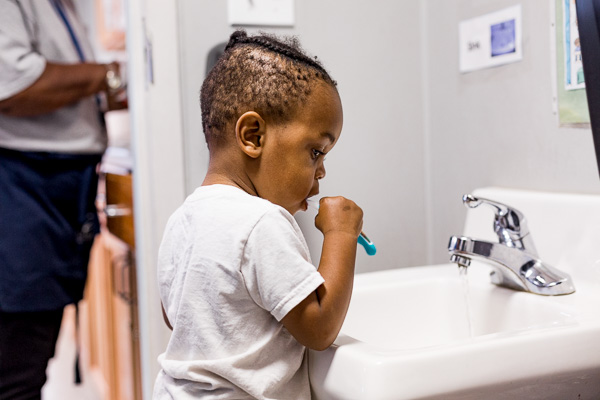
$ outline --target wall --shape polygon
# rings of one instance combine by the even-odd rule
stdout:
[[[179,54],[177,30],[177,9],[168,3],[158,0],[129,0],[128,5],[128,34],[127,38],[129,78],[128,83],[129,107],[133,132],[132,147],[134,158],[133,194],[136,240],[136,258],[138,293],[139,325],[143,394],[144,399],[151,399],[155,379],[160,368],[156,358],[165,350],[170,334],[162,318],[156,271],[157,254],[167,220],[171,214],[185,199],[181,104],[179,85]],[[145,53],[148,42],[152,42],[153,56],[153,83],[149,82],[148,63]]]
[[[337,83],[344,107],[344,126],[341,139],[326,161],[327,176],[322,182],[320,195],[343,195],[356,201],[365,211],[365,230],[378,247],[378,256],[370,258],[360,248],[357,263],[357,272],[424,264],[426,260],[426,237],[424,149],[422,123],[420,17],[422,8],[417,0],[383,0],[376,3],[305,0],[296,0],[296,23],[294,28],[268,29],[279,33],[299,35],[303,47],[320,58]],[[194,0],[180,0],[179,5],[184,126],[186,153],[186,184],[188,193],[201,184],[206,171],[207,155],[201,128],[198,94],[205,72],[206,56],[212,46],[227,39],[233,29],[227,23],[226,1]],[[306,235],[315,263],[319,259],[322,236],[313,226],[314,213],[309,212],[296,217]]]
[[[496,186],[560,192],[600,193],[600,185],[590,129],[559,128],[557,119],[552,110],[553,59],[551,54],[554,43],[550,25],[553,0],[526,1],[502,0],[427,0],[426,5],[426,38],[425,43],[427,76],[424,94],[427,106],[425,110],[428,169],[430,182],[427,195],[432,215],[431,223],[432,229],[430,254],[433,263],[447,262],[446,248],[449,236],[462,233],[465,210],[461,202],[461,196],[477,187]],[[458,73],[458,23],[463,20],[521,3],[523,22],[523,61],[513,64],[464,74]]]

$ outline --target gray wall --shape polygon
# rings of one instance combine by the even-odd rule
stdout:
[[[550,29],[552,0],[519,1],[508,0],[428,0],[426,11],[426,40],[425,44],[427,76],[424,95],[426,99],[426,136],[428,144],[428,169],[430,180],[428,192],[432,215],[431,253],[433,263],[446,262],[447,255],[445,250],[449,236],[462,232],[465,211],[460,200],[462,195],[478,187],[495,186],[550,191],[588,193],[600,193],[600,182],[596,166],[590,129],[559,128],[557,119],[552,110],[552,63],[551,50],[554,45]],[[523,22],[523,62],[464,74],[458,73],[458,25],[459,21],[508,7],[518,3],[522,4]]]
[[[305,48],[320,58],[339,84],[345,116],[342,138],[326,162],[327,176],[322,185],[322,195],[343,195],[353,199],[365,210],[365,230],[378,246],[379,255],[369,258],[359,249],[357,272],[447,262],[446,246],[449,236],[462,232],[465,212],[460,200],[462,194],[483,186],[498,186],[539,190],[587,193],[600,193],[600,182],[596,168],[590,129],[559,128],[552,106],[552,40],[550,24],[552,0],[522,1],[523,21],[523,61],[513,64],[464,74],[458,73],[458,25],[460,21],[517,4],[514,0],[382,0],[373,2],[296,0],[296,27],[273,30],[282,33],[299,35]],[[205,57],[212,46],[227,39],[232,29],[227,23],[226,1],[179,0],[182,65],[186,164],[188,193],[200,184],[206,171],[207,155],[201,130],[198,93],[205,71]],[[321,234],[312,226],[313,212],[298,216],[316,263],[320,253]]]
[[[322,181],[321,195],[343,195],[356,201],[365,211],[365,230],[378,247],[378,256],[368,257],[360,248],[357,263],[357,272],[424,264],[426,260],[424,149],[422,126],[420,19],[420,4],[414,0],[396,0],[378,1],[376,7],[370,2],[350,2],[307,0],[296,0],[296,23],[294,27],[268,31],[299,35],[303,48],[320,58],[337,83],[344,107],[344,126],[341,138],[333,152],[328,155],[326,163],[327,177]],[[201,129],[198,94],[205,71],[206,55],[212,46],[227,39],[233,29],[227,23],[226,1],[198,0],[180,0],[179,4],[184,100],[184,125],[186,141],[187,184],[188,192],[200,185],[206,171],[207,155]],[[298,213],[297,218],[305,234],[315,262],[319,260],[322,235],[313,227],[314,212]]]

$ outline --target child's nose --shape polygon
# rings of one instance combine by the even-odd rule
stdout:
[[[315,176],[316,179],[319,180],[324,178],[326,174],[326,171],[323,163],[321,163],[319,167],[317,169]]]

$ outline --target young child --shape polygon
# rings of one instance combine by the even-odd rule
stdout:
[[[357,241],[362,225],[362,211],[355,203],[342,197],[323,198],[314,224],[325,235],[318,270],[312,265],[305,240],[292,215],[307,208],[307,199],[319,193],[319,180],[325,176],[324,157],[336,144],[342,130],[342,107],[335,83],[318,61],[305,55],[295,39],[282,40],[266,35],[248,36],[242,30],[232,34],[224,54],[206,78],[201,90],[202,123],[210,154],[208,173],[203,183],[170,218],[160,247],[158,273],[160,294],[167,320],[173,330],[166,352],[158,358],[162,369],[155,384],[154,399],[311,399],[305,355],[307,348],[325,350],[335,339],[342,325],[351,296]]]

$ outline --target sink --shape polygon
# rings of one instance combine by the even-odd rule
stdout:
[[[309,372],[314,399],[511,399],[516,398],[539,399],[600,399],[600,254],[595,243],[600,235],[600,222],[597,217],[577,220],[571,211],[568,219],[580,224],[578,230],[567,228],[561,250],[545,242],[544,230],[540,230],[543,212],[556,212],[539,204],[563,204],[566,200],[581,200],[580,196],[570,199],[551,195],[491,188],[479,190],[479,196],[501,200],[520,209],[529,217],[530,227],[542,259],[549,254],[552,264],[572,274],[577,291],[573,294],[561,296],[542,296],[503,288],[489,283],[490,266],[474,260],[466,274],[460,274],[456,263],[387,270],[356,275],[352,299],[345,322],[335,343],[325,351],[309,351]],[[468,215],[464,233],[476,236],[490,229],[469,221]],[[585,202],[594,197],[593,207],[600,207],[598,197],[583,195]],[[524,205],[537,204],[529,215]],[[577,213],[591,210],[578,204]]]
[[[600,286],[578,284],[576,293],[568,296],[548,297],[497,287],[489,282],[489,266],[472,264],[468,272],[468,307],[462,280],[455,264],[407,268],[357,275],[349,311],[340,334],[332,347],[322,352],[309,351],[309,369],[314,399],[407,399],[430,398],[450,399],[481,398],[491,399],[499,390],[511,392],[499,398],[553,398],[546,390],[535,397],[529,391],[546,379],[548,385],[560,378],[564,390],[551,392],[561,400],[567,395],[588,393],[591,400],[600,393]]]
[[[386,349],[406,350],[438,346],[479,336],[521,331],[576,323],[576,317],[581,314],[580,310],[564,301],[558,301],[498,287],[489,283],[487,268],[471,268],[464,284],[454,263],[440,266],[424,267],[413,270],[395,270],[358,277],[351,306],[351,311],[346,318],[343,333],[362,342],[371,343]]]

